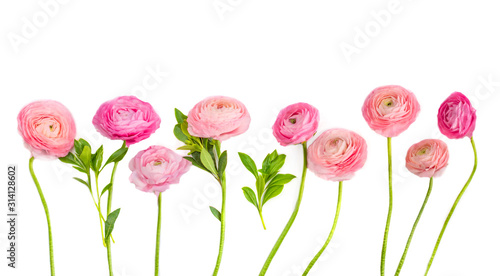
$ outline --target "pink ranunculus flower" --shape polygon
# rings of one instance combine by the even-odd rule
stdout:
[[[396,137],[408,128],[415,120],[420,110],[420,106],[414,94],[401,86],[393,85],[378,87],[369,94],[364,103],[362,109],[363,116],[371,128],[376,132],[386,137]]]
[[[459,139],[466,136],[471,138],[476,125],[476,111],[472,106],[468,98],[463,94],[459,92],[453,92],[441,105],[438,112],[438,126],[441,132],[450,139]]]
[[[280,111],[273,126],[273,134],[281,145],[284,146],[303,143],[311,138],[316,133],[319,122],[319,111],[314,107],[306,103],[302,102],[290,105]]]
[[[191,163],[175,152],[163,146],[152,146],[147,149],[138,152],[136,156],[130,160],[129,167],[132,172],[129,178],[130,182],[135,184],[136,188],[145,192],[152,192],[157,195],[162,192],[168,189],[170,185],[179,183],[181,176],[189,170]]]
[[[446,143],[438,139],[426,139],[411,146],[408,151],[406,157],[406,168],[414,174],[420,177],[436,177],[441,175],[448,164],[449,154]]]
[[[101,105],[93,118],[92,122],[99,133],[108,138],[114,140],[121,140],[125,141],[127,146],[137,143],[149,137],[159,128],[161,121],[160,117],[149,103],[140,100],[134,96],[122,96],[106,102]]]
[[[188,131],[192,136],[206,138],[211,138],[222,141],[241,134],[248,130],[251,119],[245,105],[236,99],[224,96],[213,96],[205,99],[195,105],[188,114],[187,122],[188,124]]]
[[[367,157],[367,145],[365,140],[359,135],[352,131],[344,129],[331,129],[322,133],[308,148],[308,168],[318,176],[324,179],[334,181],[343,181],[351,179],[356,171],[362,168],[366,161]]]
[[[69,110],[59,102],[50,100],[44,100],[30,103],[21,110],[17,117],[18,123],[18,129],[25,142],[25,146],[30,150],[32,155],[37,158],[41,157],[52,158],[65,157],[73,147],[76,134],[76,126],[73,118]]]

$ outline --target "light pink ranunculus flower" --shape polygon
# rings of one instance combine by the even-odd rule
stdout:
[[[280,111],[273,126],[273,133],[279,143],[283,146],[299,144],[308,140],[316,133],[319,122],[319,111],[314,107],[306,103],[299,103],[293,104],[286,107]]]
[[[241,134],[248,130],[251,119],[245,105],[236,99],[224,96],[213,96],[205,99],[195,105],[188,114],[187,122],[188,124],[188,131],[192,136],[206,138],[211,138],[222,141]]]
[[[18,129],[25,142],[25,146],[31,151],[32,156],[37,158],[44,157],[52,159],[66,156],[73,147],[76,134],[76,126],[73,118],[69,110],[59,102],[50,100],[42,100],[33,102],[24,107],[19,113],[17,118],[18,122]]]
[[[471,138],[476,125],[476,111],[472,106],[468,98],[463,94],[459,92],[453,92],[441,105],[438,112],[438,126],[441,132],[450,139],[459,139],[466,136]]]
[[[121,140],[125,141],[127,147],[131,145],[139,142],[149,137],[159,128],[161,121],[160,117],[149,103],[140,100],[134,96],[122,96],[106,102],[101,105],[93,118],[92,122],[99,133],[108,138],[114,140]]]
[[[175,152],[163,146],[152,146],[147,149],[138,152],[136,156],[130,160],[129,167],[132,172],[129,178],[130,182],[135,184],[136,188],[145,192],[152,192],[157,195],[161,192],[163,192],[168,189],[170,185],[179,183],[181,176],[189,170],[191,163]]]
[[[367,145],[365,140],[359,135],[352,131],[344,129],[331,129],[322,133],[308,148],[308,168],[318,176],[324,179],[334,181],[342,181],[351,179],[356,171],[362,168],[366,161],[367,157]]]
[[[440,176],[443,172],[445,167],[448,165],[449,155],[448,149],[446,143],[438,139],[426,139],[411,146],[408,151],[406,157],[406,166],[409,171],[420,177],[435,177]]]
[[[408,90],[398,85],[389,85],[387,86],[378,87],[369,94],[364,103],[362,109],[363,116],[370,127],[376,132],[386,137],[396,137],[404,131],[415,121],[420,110],[420,106],[414,94]]]

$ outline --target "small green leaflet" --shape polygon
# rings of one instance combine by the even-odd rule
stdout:
[[[74,177],[72,178],[83,184],[90,190],[91,193],[92,191],[91,187],[89,183],[77,177]]]
[[[200,158],[203,165],[206,168],[215,176],[218,176],[217,169],[216,171],[214,160],[213,160],[211,155],[207,150],[206,148],[202,148]]]
[[[84,165],[86,170],[89,171],[90,169],[91,155],[91,151],[90,147],[86,146],[85,145],[80,156],[80,158]]]
[[[244,187],[242,188],[245,198],[251,203],[258,209],[259,209],[257,200],[256,196],[254,192],[251,188],[247,187]]]
[[[251,157],[244,153],[240,152],[238,154],[242,162],[249,172],[250,171],[257,179],[258,176],[258,172],[255,163],[252,159]]]
[[[218,165],[218,174],[220,179],[222,179],[227,165],[227,151],[223,151],[219,158]]]
[[[114,228],[114,226],[120,212],[120,208],[119,208],[109,214],[105,222],[105,239],[107,240],[110,236]]]
[[[111,183],[107,185],[102,189],[100,196],[101,197],[103,196],[105,192],[109,190],[112,186],[112,183]]]
[[[181,111],[176,108],[175,109],[175,115],[177,123],[179,123],[179,124],[183,122],[183,121],[187,119],[187,116],[182,113]]]
[[[118,162],[122,160],[126,154],[128,150],[128,148],[126,147],[121,147],[110,156],[106,162],[104,166],[105,166],[111,163]]]
[[[221,221],[221,213],[214,207],[210,206],[210,209],[212,213],[215,217],[216,218],[220,221]]]

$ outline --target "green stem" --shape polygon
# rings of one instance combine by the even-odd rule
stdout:
[[[222,258],[223,251],[225,236],[225,212],[226,190],[226,180],[225,173],[224,173],[221,180],[220,179],[220,183],[222,190],[222,196],[221,217],[221,223],[220,238],[219,251],[215,268],[214,269],[213,276],[217,275],[220,267],[220,265]]]
[[[44,196],[39,183],[37,179],[33,169],[33,165],[34,157],[29,158],[29,168],[31,176],[35,184],[39,194],[46,216],[48,228],[49,246],[50,266],[51,272],[51,276],[55,276],[55,269],[53,251],[53,242],[52,237],[51,224],[48,207]]]
[[[341,206],[342,192],[342,187],[343,183],[341,180],[339,183],[337,207],[333,225],[328,237],[323,246],[311,261],[306,269],[303,274],[303,276],[307,275],[318,259],[324,251],[328,245],[332,238],[336,227],[340,211]]]
[[[393,199],[392,184],[392,154],[391,137],[387,137],[388,160],[389,187],[389,206],[386,224],[384,234],[383,244],[381,256],[381,264],[380,268],[381,276],[384,276],[385,272],[385,267],[386,251],[389,231],[392,212]]]
[[[259,210],[259,213],[260,217],[264,230],[266,230],[266,228],[262,214],[262,210]]]
[[[271,262],[292,225],[298,213],[302,198],[304,189],[304,185],[306,176],[307,168],[307,141],[302,143],[303,151],[303,167],[302,176],[299,193],[295,208],[288,222],[282,232],[271,251],[262,268],[259,274],[259,276],[265,275]]]
[[[98,198],[98,202],[96,202],[95,198],[91,190],[91,192],[90,192],[94,203],[97,209],[99,216],[100,225],[101,233],[102,238],[103,246],[106,247],[106,243],[104,233],[103,223],[102,222],[103,220],[100,207],[100,201],[98,183],[98,175],[99,174],[95,173],[96,187],[96,193]],[[90,173],[87,173],[89,186],[90,184],[91,186],[91,178]]]
[[[158,198],[158,212],[157,229],[156,242],[155,261],[155,276],[158,276],[159,274],[159,264],[160,244],[161,224],[161,211],[162,197],[162,193],[159,193]]]
[[[395,276],[399,275],[402,268],[408,251],[411,243],[412,238],[417,227],[419,221],[424,210],[432,190],[433,184],[433,177],[431,177],[429,183],[429,187],[425,198],[417,217],[413,225],[411,232],[407,241],[405,249],[403,254],[400,260]]]
[[[470,183],[476,171],[477,167],[477,153],[475,145],[475,143],[472,137],[470,139],[474,154],[474,166],[469,178],[459,194],[456,199],[445,221],[441,231],[437,240],[431,257],[428,263],[427,268],[425,275],[427,275],[429,271],[439,246],[440,242],[448,224],[453,214],[455,209]]]
[[[110,180],[110,185],[108,190],[107,211],[106,213],[108,217],[111,212],[112,204],[113,190],[115,173],[119,162],[115,162],[113,168]],[[112,263],[111,246],[110,239],[109,236],[106,240],[106,245],[109,270],[109,276],[113,276]],[[122,147],[126,147],[126,143],[124,140],[122,146]]]

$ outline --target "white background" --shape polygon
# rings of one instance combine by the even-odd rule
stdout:
[[[413,240],[402,275],[422,275],[443,222],[456,196],[469,176],[473,163],[472,148],[467,140],[450,140],[440,135],[437,128],[436,115],[439,105],[453,91],[462,91],[473,101],[478,117],[475,135],[479,158],[479,168],[448,227],[429,276],[500,275],[500,242],[498,160],[500,85],[500,50],[498,4],[494,1],[390,1],[295,1],[210,0],[206,1],[65,1],[49,7],[49,17],[42,1],[3,1],[0,5],[0,88],[2,99],[1,172],[6,174],[7,163],[19,164],[19,227],[18,270],[7,269],[4,256],[0,262],[1,275],[49,275],[46,224],[40,200],[28,172],[29,154],[17,132],[16,115],[24,105],[39,98],[61,101],[71,110],[77,123],[79,137],[89,139],[95,148],[104,142],[106,156],[119,147],[121,142],[107,140],[96,134],[90,121],[101,103],[117,96],[135,94],[152,104],[162,118],[161,128],[149,139],[134,145],[118,168],[113,206],[123,208],[114,231],[113,259],[116,276],[152,275],[157,211],[155,196],[138,191],[129,181],[128,161],[140,150],[154,144],[175,148],[181,145],[171,133],[175,122],[173,111],[175,106],[186,112],[202,98],[212,95],[226,95],[240,99],[251,112],[252,122],[248,132],[222,144],[229,152],[226,247],[219,275],[257,275],[270,250],[293,210],[299,187],[298,179],[287,185],[282,195],[268,203],[263,209],[268,231],[262,229],[257,212],[243,197],[241,187],[254,185],[251,175],[245,171],[237,157],[237,151],[247,152],[260,163],[266,154],[274,149],[289,156],[282,171],[300,176],[302,159],[300,146],[281,147],[271,135],[270,129],[279,109],[302,100],[317,107],[321,114],[320,132],[333,127],[349,128],[361,134],[369,144],[369,155],[365,167],[350,181],[345,182],[342,211],[333,241],[310,275],[378,275],[382,240],[387,210],[386,140],[367,127],[360,111],[364,98],[375,87],[388,84],[400,84],[416,93],[422,108],[417,121],[403,134],[393,139],[394,169],[394,209],[387,254],[387,276],[394,273],[411,227],[426,193],[427,180],[410,174],[404,167],[404,157],[409,146],[425,138],[441,138],[448,144],[451,156],[448,169],[442,177],[435,179],[434,189]],[[220,193],[213,179],[194,167],[180,182],[164,194],[161,264],[161,275],[211,275],[218,251],[219,224],[209,211],[208,204],[220,208]],[[35,168],[48,202],[52,218],[57,274],[62,276],[107,275],[106,252],[100,240],[97,214],[87,189],[71,178],[77,173],[57,161],[35,160]],[[329,232],[333,219],[337,195],[337,185],[308,174],[301,211],[266,275],[275,276],[300,275]],[[7,224],[2,223],[0,230],[0,248],[5,256]],[[3,185],[0,200],[2,213],[6,212],[6,189]],[[109,168],[101,179],[109,179]]]

